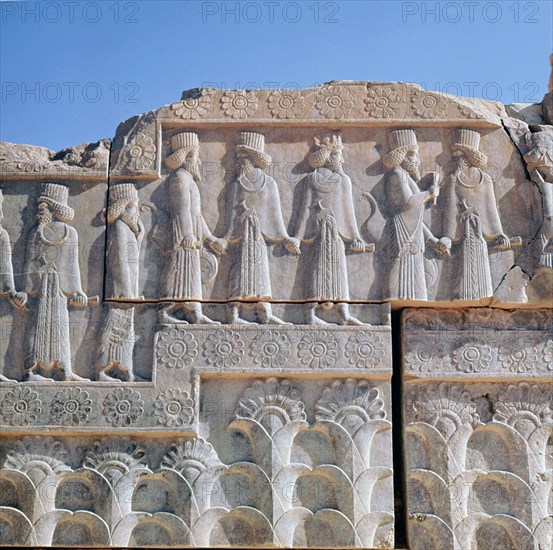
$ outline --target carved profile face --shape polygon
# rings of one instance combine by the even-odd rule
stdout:
[[[53,221],[54,217],[52,210],[48,204],[44,202],[39,202],[37,208],[36,217],[40,224],[45,224],[49,223]]]
[[[410,176],[416,180],[420,179],[420,169],[421,163],[419,154],[417,149],[414,148],[407,150],[407,151],[401,165],[408,172]]]
[[[199,156],[199,148],[196,147],[191,149],[187,156],[186,160],[182,167],[190,173],[196,181],[201,181],[201,160]]]
[[[328,160],[325,166],[336,172],[342,171],[343,165],[345,160],[343,152],[341,149],[336,149],[331,152]]]
[[[545,181],[553,183],[553,132],[545,131],[527,135],[527,144],[530,149],[524,156],[525,161],[529,167],[538,171]]]

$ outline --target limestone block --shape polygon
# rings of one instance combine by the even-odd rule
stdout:
[[[525,550],[551,547],[553,518],[551,507],[553,473],[550,447],[553,434],[553,311],[539,310],[514,312],[487,309],[447,310],[422,310],[408,309],[402,314],[403,396],[404,434],[409,539],[411,548],[463,549],[496,547]]]

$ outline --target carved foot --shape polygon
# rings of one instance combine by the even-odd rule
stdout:
[[[99,375],[99,379],[103,381],[117,381],[126,382],[133,381],[134,379],[133,373],[128,369],[122,365],[119,361],[114,361],[106,367],[100,371]]]
[[[233,317],[229,322],[229,324],[248,325],[255,325],[256,323],[251,322],[236,316],[237,317]]]
[[[202,314],[198,315],[196,320],[196,324],[202,324],[217,325],[221,325],[221,323],[217,321],[215,321],[206,316]]]
[[[158,317],[158,323],[161,324],[189,324],[188,321],[171,316],[167,311],[163,310],[159,312]]]
[[[265,324],[286,325],[290,325],[293,323],[286,322],[277,317],[273,315],[271,315],[264,319],[260,323]]]
[[[71,371],[65,373],[65,381],[90,381],[90,379],[82,377],[78,375]]]
[[[0,375],[0,382],[4,383],[15,384],[17,383],[17,381],[12,379],[10,379],[5,376],[1,374]]]
[[[307,320],[307,324],[312,325],[328,325],[332,324],[320,318],[315,315],[313,315]]]
[[[365,323],[364,323],[357,319],[351,316],[347,316],[349,317],[344,318],[340,321],[340,325],[357,326],[363,326],[367,324]]]

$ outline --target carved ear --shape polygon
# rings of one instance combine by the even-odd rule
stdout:
[[[107,221],[107,209],[105,208],[103,208],[99,214],[101,222],[104,223],[108,222]]]

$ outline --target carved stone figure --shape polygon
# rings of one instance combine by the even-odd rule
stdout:
[[[443,192],[440,200],[443,219],[443,234],[450,238],[452,243],[448,248],[457,258],[457,275],[452,294],[452,299],[475,300],[493,296],[493,291],[488,246],[493,246],[500,250],[506,250],[519,243],[517,238],[510,240],[504,233],[497,206],[492,178],[483,170],[487,164],[487,156],[479,150],[480,134],[474,130],[458,129],[455,133],[455,141],[452,147],[453,155],[457,162],[455,168],[446,178]]]
[[[108,225],[106,256],[106,297],[118,299],[138,299],[139,256],[141,243],[144,235],[144,227],[139,216],[137,191],[133,183],[121,183],[112,186],[109,191],[109,203],[106,216]],[[124,304],[108,304],[102,329],[100,365],[105,365],[100,374],[101,379],[113,377],[125,380],[133,380],[134,318],[134,307]]]
[[[303,181],[303,193],[296,235],[300,237],[308,251],[310,272],[306,272],[306,299],[321,302],[325,308],[336,306],[341,324],[363,324],[350,315],[348,303],[332,304],[350,299],[346,258],[346,242],[352,252],[374,251],[374,245],[365,243],[360,235],[354,210],[351,179],[343,171],[344,156],[341,136],[335,135],[321,142],[315,137],[316,150],[308,156],[308,161],[313,170]],[[317,304],[313,302],[306,305],[306,324],[326,323],[315,315]]]
[[[191,323],[216,323],[202,313],[201,303],[195,300],[202,300],[200,250],[206,242],[217,253],[225,252],[227,244],[225,240],[213,236],[202,215],[200,194],[196,182],[201,180],[198,135],[192,132],[182,132],[171,137],[172,154],[165,159],[167,166],[173,171],[166,181],[170,218],[169,243],[160,283],[161,297],[188,301],[180,303],[173,303],[161,309],[161,322],[189,322],[173,314],[182,309],[189,317]]]
[[[402,129],[393,131],[389,135],[389,144],[390,150],[384,159],[384,164],[389,170],[385,178],[386,207],[390,217],[387,224],[385,253],[388,258],[387,264],[388,268],[382,296],[389,299],[418,300],[427,300],[427,286],[424,268],[425,243],[429,241],[438,250],[445,252],[447,245],[451,243],[446,239],[437,241],[423,221],[425,206],[436,200],[439,193],[437,182],[437,174],[430,172],[425,180],[420,180],[420,161],[416,136],[414,130]],[[424,192],[420,190],[419,185],[427,183],[430,178],[430,188]]]
[[[235,253],[231,255],[235,259],[230,272],[229,285],[229,300],[270,300],[272,296],[268,252],[268,243],[282,243],[293,254],[300,254],[299,240],[289,237],[283,221],[277,182],[263,171],[271,165],[271,157],[264,152],[264,135],[253,132],[241,132],[236,150],[238,177],[232,184],[230,223],[226,241],[233,245]],[[260,322],[282,324],[282,320],[273,315],[270,303],[257,301],[253,304]],[[248,306],[244,303],[232,302],[229,306],[229,323],[242,323],[247,322],[239,317],[239,309]]]
[[[535,240],[536,247],[534,265],[534,273],[545,268],[553,269],[553,131],[550,127],[532,126],[530,133],[526,134],[526,140],[529,151],[523,156],[528,166],[532,180],[539,187],[541,199],[541,209],[542,215],[539,233]]]
[[[17,292],[15,288],[12,260],[12,253],[10,239],[8,233],[2,225],[3,213],[3,203],[4,199],[2,189],[0,189],[0,294],[8,296],[12,304],[18,309],[24,309],[27,302],[27,295],[23,292]],[[0,373],[0,381],[12,381]]]
[[[30,379],[51,378],[65,380],[83,380],[72,371],[70,347],[68,304],[79,307],[87,307],[88,299],[82,289],[78,257],[78,237],[76,229],[69,225],[74,216],[74,210],[68,206],[69,191],[66,186],[54,183],[45,183],[37,202],[37,225],[32,229],[28,241],[25,273],[26,277],[26,292],[34,299],[29,303],[33,313],[27,332],[28,355],[27,359],[28,375]]]

